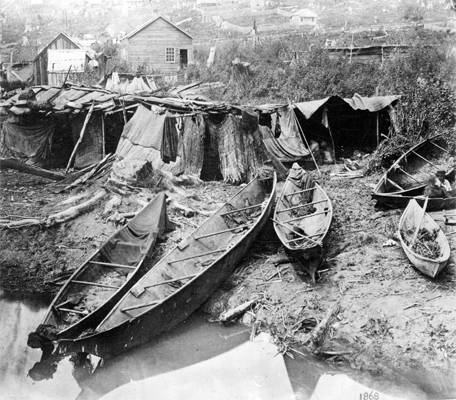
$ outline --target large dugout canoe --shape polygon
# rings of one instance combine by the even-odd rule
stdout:
[[[411,199],[416,199],[421,206],[425,199],[418,197],[423,195],[425,186],[429,178],[439,170],[443,170],[447,171],[447,176],[454,172],[454,159],[449,152],[447,144],[441,135],[438,135],[423,141],[410,149],[401,156],[396,161],[380,179],[373,191],[372,197],[377,201],[377,205],[392,208],[405,208]],[[450,197],[448,198],[430,198],[427,209],[432,210],[450,209],[456,207],[456,197]]]
[[[448,241],[445,235],[438,224],[433,219],[429,214],[425,213],[423,218],[423,208],[412,198],[404,211],[400,219],[398,233],[401,245],[407,257],[417,270],[433,278],[437,276],[445,267],[448,263],[450,255],[450,249]],[[436,241],[440,248],[440,255],[436,259],[423,256],[414,251],[409,244],[420,222],[422,223],[420,229],[425,229],[430,232],[437,231]]]
[[[276,205],[274,216],[274,228],[286,251],[291,257],[296,258],[315,283],[315,273],[321,263],[322,257],[323,242],[328,232],[332,219],[333,211],[331,202],[327,194],[316,182],[312,181],[308,175],[296,162],[290,171]]]
[[[28,346],[35,348],[40,347],[44,348],[54,340],[65,338],[77,338],[81,333],[93,330],[106,316],[112,308],[144,273],[143,266],[144,259],[154,246],[159,235],[163,233],[167,226],[166,203],[166,194],[159,194],[122,228],[112,235],[105,244],[91,255],[69,278],[53,300],[42,322],[35,332],[29,333]]]
[[[184,320],[204,303],[219,285],[229,276],[270,217],[275,196],[276,178],[275,174],[269,179],[255,178],[182,242],[166,255],[130,289],[98,326],[94,333],[74,339],[65,339],[58,342],[57,353],[64,354],[75,352],[87,352],[105,358],[109,358],[129,349],[145,343]]]

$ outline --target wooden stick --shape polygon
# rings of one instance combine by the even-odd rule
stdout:
[[[289,226],[288,226],[281,222],[272,218],[271,218],[273,222],[274,222],[283,227],[289,230],[295,234],[299,236],[303,239],[306,239],[314,243],[315,244],[320,246],[322,244],[319,242],[315,241],[308,236],[306,236],[296,231]]]
[[[149,285],[143,286],[144,289],[162,285],[175,282],[193,278],[194,277],[198,275],[199,274],[193,274],[189,275],[177,278],[167,280],[157,283]]]
[[[197,255],[190,256],[183,258],[170,261],[168,261],[168,264],[170,264],[174,263],[188,260],[213,254],[226,251],[228,249],[224,248],[223,249],[219,249],[203,253],[195,254]]]
[[[159,300],[157,300],[149,303],[145,303],[134,306],[129,307],[121,309],[120,311],[122,312],[126,312],[132,310],[133,310],[141,308],[155,305],[160,303],[161,301]]]
[[[429,140],[429,144],[430,142],[431,144],[445,152],[449,153],[450,155],[450,152],[446,149],[438,145],[431,140]]]
[[[117,268],[136,269],[136,267],[122,264],[113,263],[97,261],[89,261],[89,263],[102,266],[114,267]]]
[[[297,119],[296,115],[293,110],[293,115],[299,129],[299,130],[301,137],[305,143],[309,151],[313,161],[320,176],[321,177],[322,175],[314,156],[312,151],[311,150],[306,138],[304,134],[298,119]]]
[[[416,182],[421,184],[422,182],[419,181],[407,172],[397,165],[397,168],[401,171],[407,176],[412,179]]]
[[[219,215],[221,215],[221,216],[230,214],[246,210],[256,208],[262,206],[262,202],[261,204],[258,204],[242,208],[229,211],[225,212]]]
[[[0,170],[7,169],[11,168],[22,172],[31,174],[54,180],[62,180],[66,178],[64,174],[52,171],[37,167],[33,167],[29,165],[15,159],[9,158],[0,158]]]
[[[436,168],[438,168],[435,164],[428,160],[424,157],[415,151],[412,151],[413,155],[414,154],[429,164],[435,167]]]
[[[309,214],[302,216],[294,218],[284,221],[284,223],[288,223],[294,221],[303,219],[314,216],[318,215],[325,214],[329,213],[329,209],[321,212]]]
[[[400,190],[406,190],[403,188],[395,182],[390,179],[387,177],[386,176],[386,180],[394,186]]]
[[[414,233],[414,235],[410,244],[410,248],[412,248],[416,240],[423,221],[425,215],[429,197],[426,197],[423,207],[423,212],[420,219],[419,223]]]
[[[104,115],[105,114],[101,113],[101,121],[102,139],[102,157],[104,158],[106,155],[105,136],[105,122]]]
[[[87,114],[77,142],[75,145],[68,162],[67,166],[65,170],[65,173],[67,173],[75,156],[77,149],[82,141],[86,128],[92,114],[94,106],[93,100],[90,108]]]
[[[245,224],[244,225],[240,225],[236,227],[218,231],[212,233],[204,234],[193,238],[196,240],[197,240],[208,237],[217,235],[223,233],[230,232],[239,229],[247,227],[249,227],[252,225]]]
[[[75,310],[73,309],[61,308],[57,308],[58,311],[62,311],[72,313],[84,315],[88,315],[88,312],[84,311]]]
[[[301,207],[309,206],[314,204],[318,204],[323,202],[327,202],[328,201],[326,198],[325,200],[321,200],[308,203],[296,206],[281,210],[278,210],[276,214],[281,213],[289,211],[296,209],[303,208]]]
[[[299,194],[310,191],[315,189],[315,187],[311,187],[313,188],[308,188],[303,190],[297,191],[296,192],[284,195],[284,197],[287,197],[292,196],[298,194]]]
[[[76,280],[72,280],[71,283],[80,284],[90,286],[94,286],[106,288],[118,290],[120,287],[113,286],[111,285],[101,284],[93,282],[84,281]]]

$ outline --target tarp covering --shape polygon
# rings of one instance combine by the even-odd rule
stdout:
[[[88,123],[82,140],[77,149],[74,161],[74,168],[84,168],[99,161],[103,158],[103,141],[101,123],[101,117],[93,115],[92,116]],[[71,120],[71,127],[73,142],[76,143],[78,139],[85,120],[85,115],[80,114]]]
[[[139,105],[134,115],[126,124],[123,131],[117,147],[116,154],[125,159],[145,160],[150,161],[155,168],[159,168],[163,162],[175,161],[177,154],[177,145],[178,141],[177,132],[175,125],[175,119],[170,117],[168,113],[159,114],[157,109],[150,110],[143,106]],[[159,154],[159,160],[156,159]]]
[[[30,164],[44,165],[46,159],[50,156],[51,143],[54,132],[54,124],[48,120],[44,120],[30,125],[23,125],[6,120],[3,124],[0,136],[0,156],[6,158],[13,158],[18,159]]]
[[[352,98],[344,98],[337,96],[332,96],[319,100],[296,103],[293,105],[300,110],[307,119],[311,118],[313,114],[319,110],[323,106],[329,104],[338,104],[336,103],[346,104],[354,110],[363,110],[372,112],[376,112],[381,110],[396,102],[401,97],[396,95],[390,96],[385,96],[363,97],[356,93]]]
[[[281,154],[276,154],[280,161],[289,162],[297,161],[309,155],[309,151],[303,142],[299,130],[293,108],[287,106],[278,110],[276,113],[271,116],[272,120],[272,126],[273,138],[277,143],[273,145],[275,147],[275,151],[280,151]]]

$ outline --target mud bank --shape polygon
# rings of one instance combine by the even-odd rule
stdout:
[[[394,238],[400,214],[398,210],[382,211],[376,209],[370,195],[378,176],[350,179],[330,177],[331,168],[326,169],[319,180],[333,201],[334,217],[326,250],[326,256],[316,285],[312,285],[307,276],[298,274],[292,262],[283,262],[284,254],[271,226],[267,227],[231,277],[202,308],[214,320],[223,312],[253,298],[258,300],[240,320],[257,332],[264,330],[271,332],[277,339],[283,351],[291,357],[308,350],[302,344],[313,329],[336,303],[340,305],[340,311],[316,349],[319,356],[330,363],[348,365],[356,369],[416,382],[421,389],[442,397],[456,394],[456,375],[452,369],[456,355],[456,297],[453,290],[456,275],[453,261],[438,279],[432,280],[422,275],[412,268],[399,245],[385,246],[388,240]],[[142,203],[154,195],[151,191],[143,190],[139,193],[123,197],[113,210],[106,213],[106,202],[74,220],[50,228],[34,227],[0,231],[0,284],[5,292],[31,296],[55,293],[64,279],[118,227],[108,217],[115,212],[129,212],[140,209]],[[240,188],[214,182],[182,188],[177,192],[170,192],[168,214],[175,227],[159,245],[147,265],[151,266],[162,254],[181,240]],[[54,193],[53,186],[41,179],[11,172],[1,172],[2,216],[14,214],[32,216],[41,215],[69,196],[76,196],[92,188],[85,187],[63,195]],[[194,212],[184,213],[176,204],[183,205]],[[454,249],[456,235],[449,238]]]

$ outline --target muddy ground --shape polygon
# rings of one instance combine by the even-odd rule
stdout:
[[[337,302],[340,306],[340,311],[316,350],[319,355],[330,363],[348,365],[353,368],[415,382],[419,388],[442,397],[456,394],[455,376],[452,366],[456,356],[456,295],[454,291],[456,272],[453,258],[446,270],[436,279],[427,278],[412,268],[399,245],[393,243],[400,215],[398,210],[383,211],[376,209],[370,193],[379,176],[351,179],[331,177],[330,173],[341,166],[326,167],[319,180],[333,201],[334,217],[326,247],[326,256],[315,285],[304,275],[299,274],[293,263],[283,262],[284,254],[270,224],[231,277],[202,308],[215,320],[222,312],[255,297],[259,301],[242,317],[242,322],[253,326],[256,331],[270,330],[278,340],[283,351],[290,356],[308,351],[302,343],[312,329]],[[117,213],[139,210],[153,195],[150,190],[144,190],[122,197],[121,202],[110,209],[105,204],[117,194],[110,192],[101,205],[73,220],[50,228],[34,227],[15,229],[0,229],[0,286],[5,293],[22,297],[51,297],[71,272],[119,227],[108,219]],[[12,171],[0,171],[1,218],[42,217],[68,206],[67,198],[77,203],[99,189],[92,185],[75,189],[70,192],[56,193],[59,186],[44,179]],[[165,252],[188,234],[240,188],[217,182],[207,182],[197,186],[181,187],[169,194],[168,216],[175,226],[148,261],[149,267]],[[176,203],[196,211],[185,216],[181,208]],[[450,244],[455,247],[456,235],[449,235]]]

